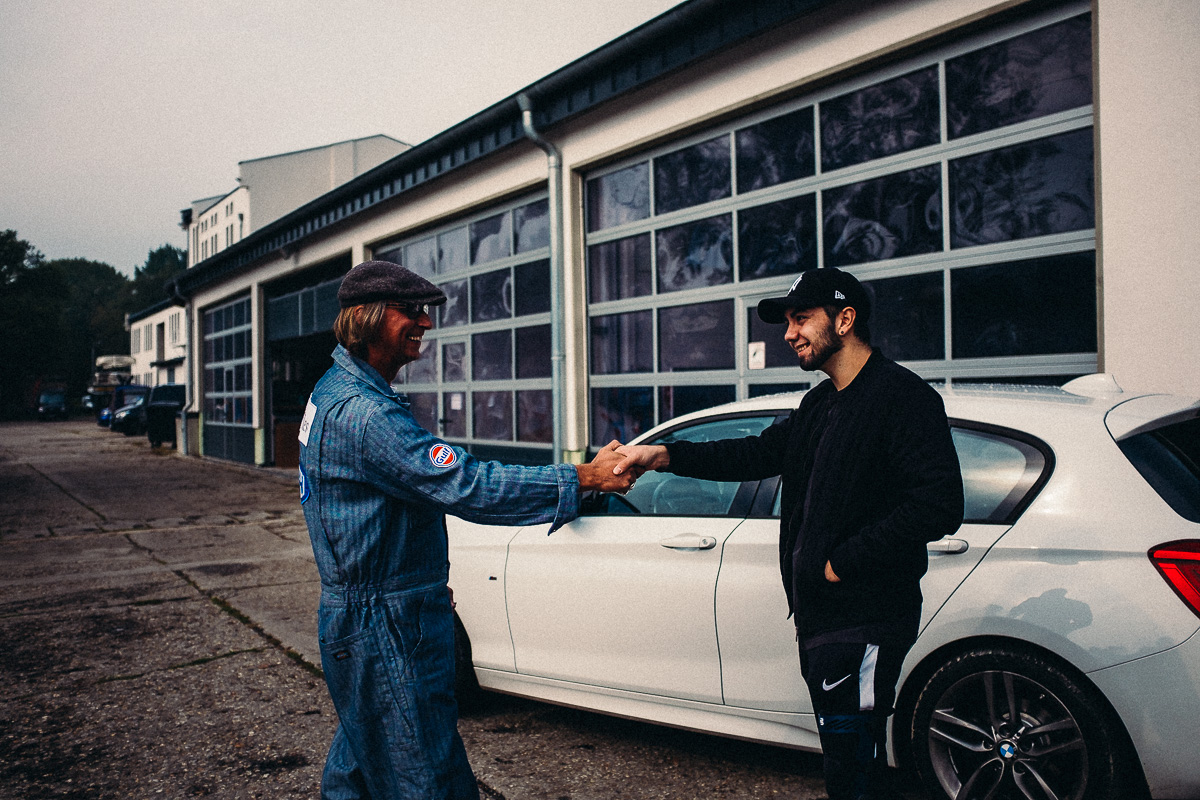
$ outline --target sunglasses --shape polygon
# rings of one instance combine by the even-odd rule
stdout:
[[[416,319],[423,315],[427,315],[430,310],[430,304],[413,303],[389,302],[384,305],[388,308],[393,308],[400,311],[412,319]]]

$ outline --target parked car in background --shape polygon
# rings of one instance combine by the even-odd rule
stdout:
[[[39,420],[48,420],[55,419],[66,420],[69,416],[65,390],[42,391],[37,398],[37,415]]]
[[[150,391],[150,387],[139,384],[128,384],[114,387],[109,396],[107,408],[101,410],[97,418],[98,425],[110,427],[116,418],[117,412],[125,407],[135,403],[138,397],[143,401]],[[145,429],[139,429],[136,433],[141,433]]]
[[[930,544],[920,636],[904,664],[890,740],[895,763],[915,767],[931,796],[942,798],[1097,798],[1200,797],[1200,400],[1121,391],[1107,376],[1087,376],[1062,387],[956,387],[943,391],[966,488],[966,519],[957,533]],[[812,706],[802,676],[778,567],[779,479],[721,483],[648,472],[626,496],[600,495],[586,500],[586,514],[549,536],[546,525],[512,528],[448,520],[452,585],[455,592],[460,697],[467,703],[480,687],[631,718],[810,750],[820,749]],[[635,440],[644,443],[754,436],[795,409],[801,395],[777,395],[727,405],[673,419]]]
[[[147,394],[134,394],[129,397],[130,402],[116,410],[112,415],[110,425],[112,431],[122,433],[127,436],[142,435],[146,430],[146,410]]]
[[[145,430],[150,444],[154,447],[167,443],[174,445],[176,440],[176,419],[186,400],[186,386],[182,384],[168,384],[155,387],[151,392],[145,408]]]

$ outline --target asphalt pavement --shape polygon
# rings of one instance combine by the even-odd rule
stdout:
[[[150,448],[144,437],[123,437],[84,419],[60,423],[4,423],[0,429],[0,686],[0,798],[278,798],[319,796],[320,771],[337,721],[320,674],[315,622],[319,585],[292,472],[183,457],[169,448]],[[460,727],[483,797],[492,800],[615,800],[619,798],[822,798],[819,756],[670,729],[497,695],[463,717]]]

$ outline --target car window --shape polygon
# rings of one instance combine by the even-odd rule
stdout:
[[[1046,469],[1047,459],[1041,450],[1029,443],[996,432],[954,427],[952,433],[963,478],[965,502],[964,523],[981,523],[1011,524],[1032,498],[1035,488]],[[773,515],[780,515],[780,496],[777,492]]]
[[[661,516],[719,516],[729,514],[742,483],[735,481],[711,481],[684,477],[658,472],[648,472],[639,478],[634,488],[623,497],[616,495],[602,495],[587,512],[593,514],[599,513],[612,515],[637,514]],[[646,444],[662,444],[678,441],[700,442],[757,435],[774,422],[775,416],[736,417],[702,422],[674,429]]]
[[[1200,418],[1193,418],[1132,436],[1119,442],[1120,449],[1148,483],[1177,514],[1192,522],[1200,522]]]
[[[963,478],[965,501],[964,522],[987,523],[1011,523],[1031,498],[1030,494],[1046,466],[1046,459],[1042,452],[1029,443],[993,432],[954,427],[952,432]]]

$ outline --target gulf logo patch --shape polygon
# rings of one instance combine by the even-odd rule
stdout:
[[[429,457],[432,464],[441,469],[445,469],[453,466],[457,463],[458,457],[454,449],[447,445],[443,444],[437,444],[429,449]]]

